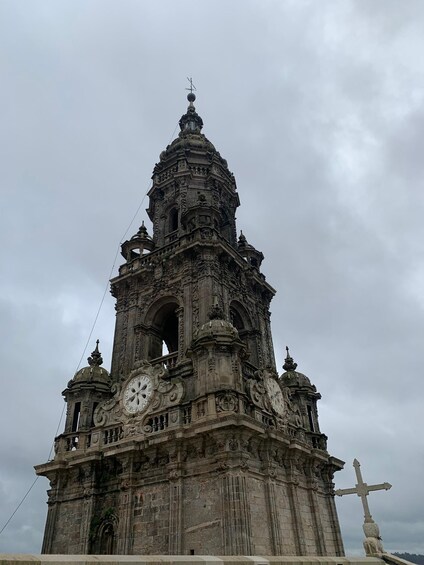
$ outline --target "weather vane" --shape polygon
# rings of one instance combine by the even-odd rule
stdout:
[[[193,83],[192,78],[193,77],[187,77],[188,82],[189,80],[190,86],[189,88],[186,88],[186,90],[189,90],[191,94],[192,92],[193,94],[193,90],[197,90]]]

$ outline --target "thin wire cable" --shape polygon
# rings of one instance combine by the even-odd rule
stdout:
[[[127,228],[122,236],[118,245],[105,287],[100,304],[97,311],[93,324],[86,343],[75,372],[79,369],[81,363],[91,339],[94,330],[102,307],[109,287],[109,282],[112,276],[121,247],[122,242],[128,233],[136,218],[150,189],[150,186],[143,196],[141,201],[134,214]],[[178,124],[177,123],[171,136],[168,145],[174,137]]]
[[[149,187],[143,196],[143,197],[127,228],[121,238],[117,248],[105,287],[99,306],[82,354],[76,368],[75,373],[78,371],[89,344],[99,316],[109,287],[109,282],[112,276],[120,250],[122,242],[131,228],[150,189]],[[39,478],[38,474],[33,482],[13,512],[0,531],[0,536],[24,502]],[[65,405],[64,403],[57,427],[55,437],[57,437],[62,421],[65,409]],[[54,448],[54,442],[52,442],[48,457],[49,462]],[[179,123],[177,122],[168,144],[172,141]]]
[[[36,476],[36,477],[31,485],[18,505],[14,511],[4,525],[0,531],[0,536],[4,530],[13,518],[14,516],[22,505],[25,500],[31,491],[35,484],[39,478],[39,476]]]

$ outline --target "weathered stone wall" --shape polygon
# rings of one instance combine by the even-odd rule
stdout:
[[[261,524],[261,528],[256,528],[252,530],[252,550],[253,554],[267,554],[274,553],[272,546],[270,531],[271,521],[275,518],[271,509],[269,508],[270,500],[266,492],[266,482],[253,477],[247,481],[247,490],[248,494],[250,519],[253,524]]]
[[[160,484],[149,485],[138,489],[136,500],[134,507],[132,531],[132,547],[129,553],[136,554],[147,554],[167,553],[169,549],[169,487],[167,483],[158,483]]]
[[[296,547],[295,540],[295,531],[293,521],[293,517],[290,505],[288,490],[288,485],[281,483],[275,484],[274,491],[276,499],[276,506],[278,510],[278,523],[280,531],[280,553],[285,554],[294,553],[293,547],[294,549]]]

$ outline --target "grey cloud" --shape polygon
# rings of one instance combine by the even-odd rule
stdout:
[[[278,292],[272,304],[274,343],[280,369],[286,343],[296,360],[322,393],[320,420],[332,453],[348,462],[335,479],[339,488],[354,484],[353,457],[359,457],[367,482],[392,482],[392,491],[373,494],[370,506],[388,549],[424,553],[421,511],[424,444],[419,434],[423,396],[421,384],[423,319],[422,310],[422,132],[422,3],[400,3],[384,2],[188,2],[56,2],[43,1],[32,5],[6,1],[0,5],[0,104],[1,206],[5,213],[0,224],[1,254],[0,352],[3,363],[1,414],[10,425],[1,445],[0,490],[6,494],[0,512],[0,522],[5,522],[33,480],[32,465],[46,460],[63,405],[61,393],[80,359],[121,237],[148,188],[152,170],[185,108],[185,76],[192,76],[198,88],[196,106],[205,123],[204,131],[234,171],[242,204],[238,212],[238,226],[265,255],[263,272]],[[47,484],[41,479],[0,539],[0,550],[38,552],[41,546]],[[362,553],[362,513],[357,496],[337,500],[347,551]],[[98,336],[107,366],[113,337],[113,299],[108,296],[84,359]],[[146,200],[128,235],[145,219]]]

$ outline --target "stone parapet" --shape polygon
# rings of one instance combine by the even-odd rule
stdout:
[[[328,557],[306,556],[224,556],[220,557],[210,556],[187,556],[179,555],[175,556],[163,555],[144,556],[130,555],[123,556],[113,555],[59,555],[11,554],[0,554],[0,565],[9,565],[17,563],[21,565],[55,564],[62,565],[85,565],[91,563],[101,564],[105,563],[117,565],[130,563],[141,565],[231,565],[235,564],[240,565],[384,565],[384,561],[380,558],[364,557]],[[405,564],[413,565],[403,560],[398,560]]]

